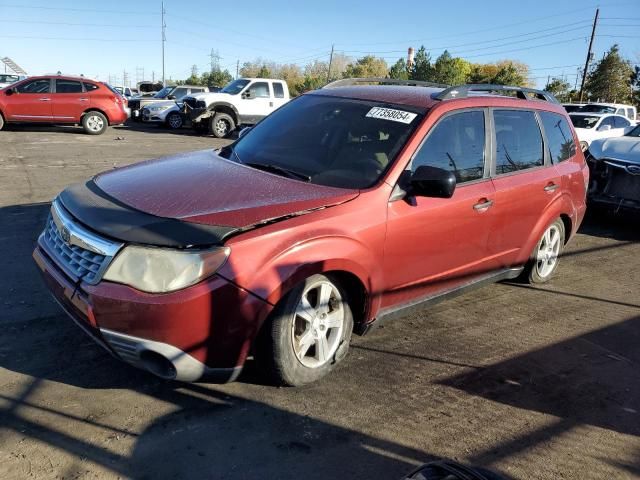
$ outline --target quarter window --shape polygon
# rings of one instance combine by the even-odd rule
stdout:
[[[544,164],[543,144],[540,130],[534,112],[530,111],[510,110],[494,110],[494,117],[496,136],[496,174],[504,174],[540,166]]]
[[[50,93],[50,79],[37,79],[32,81],[24,83],[17,87],[17,91],[20,93],[26,93],[35,94]]]
[[[86,91],[88,92],[96,90],[99,88],[96,84],[85,82],[84,81],[84,86]]]
[[[542,122],[548,144],[548,148],[550,152],[552,161],[555,163],[561,162],[568,159],[575,154],[576,148],[572,132],[566,119],[561,115],[549,112],[539,112]]]
[[[632,119],[630,120],[635,120],[635,113],[633,108],[627,108],[627,115],[626,113],[627,118]]]
[[[56,79],[56,93],[80,93],[83,91],[81,82],[77,81],[61,79]]]
[[[274,94],[275,98],[284,98],[284,89],[282,84],[278,82],[274,82],[276,83],[273,83]]]
[[[449,115],[442,120],[433,128],[413,159],[411,165],[411,170],[415,171],[420,166],[427,165],[451,171],[455,174],[458,184],[479,179],[484,176],[485,126],[484,112],[480,111],[466,111]]]

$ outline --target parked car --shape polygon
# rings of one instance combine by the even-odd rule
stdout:
[[[286,81],[263,78],[241,78],[231,82],[218,92],[187,96],[183,101],[186,115],[195,129],[201,131],[207,131],[219,138],[225,138],[235,130],[245,126],[253,125],[289,101],[290,97]]]
[[[141,116],[143,122],[160,124],[172,129],[178,129],[182,127],[184,123],[183,112],[182,113],[183,105],[182,101],[175,101],[169,102],[163,101],[161,102],[148,104],[142,109]]]
[[[0,131],[5,123],[17,123],[80,124],[86,133],[95,135],[104,133],[109,125],[116,125],[124,123],[128,117],[126,101],[122,96],[106,84],[82,77],[60,76],[39,76],[27,78],[0,91]]]
[[[26,78],[28,78],[26,76],[22,75],[4,74],[0,74],[0,89],[2,89],[10,85]]]
[[[181,99],[185,96],[190,94],[206,92],[208,91],[208,87],[201,86],[182,85],[178,86],[167,86],[150,97],[132,97],[129,101],[129,107],[131,110],[131,118],[137,121],[142,121],[142,111],[147,105],[154,104],[175,105],[175,101]]]
[[[582,109],[586,104],[582,103],[564,103],[566,104],[562,104],[562,105],[568,113],[572,113],[581,111]]]
[[[132,98],[133,97],[139,96],[139,91],[135,88],[128,87],[122,86],[113,86],[114,89],[124,97],[128,99]]]
[[[593,140],[586,155],[591,174],[591,178],[589,190],[589,201],[593,204],[610,208],[614,210],[623,210],[640,212],[640,126],[637,126],[621,137]]]
[[[137,83],[137,88],[139,92],[140,96],[152,96],[156,93],[164,88],[163,82],[147,81],[142,81]]]
[[[615,137],[624,135],[631,128],[631,123],[627,118],[620,115],[597,113],[587,113],[582,112],[570,114],[570,118],[580,141],[580,146],[583,151],[587,149],[592,141],[596,139]]]
[[[637,122],[637,112],[635,106],[625,104],[609,103],[589,103],[581,108],[580,112],[593,113],[609,113],[623,116],[630,120],[634,124]]]
[[[530,89],[492,85],[457,86],[445,89],[426,86],[400,86],[402,81],[379,79],[388,85],[357,86],[343,80],[290,101],[220,151],[205,150],[114,169],[66,189],[57,197],[33,255],[48,287],[69,315],[100,344],[122,360],[167,379],[228,381],[236,378],[249,355],[277,384],[300,385],[316,381],[332,370],[346,356],[352,332],[364,333],[378,322],[488,282],[519,277],[536,284],[549,281],[556,271],[561,253],[582,222],[589,172],[567,114],[551,94]],[[520,98],[483,94],[488,92],[516,92]]]

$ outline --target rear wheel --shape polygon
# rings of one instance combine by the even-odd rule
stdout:
[[[538,243],[530,260],[523,273],[526,279],[529,283],[536,284],[545,283],[551,279],[557,268],[560,256],[563,249],[565,237],[565,228],[562,219],[556,219],[545,231]]]
[[[4,119],[1,113],[0,114],[0,130],[2,130],[4,126]]]
[[[257,349],[257,358],[259,365],[276,383],[292,386],[299,386],[314,382],[325,376],[344,358],[347,353],[353,327],[353,319],[346,293],[333,277],[322,275],[313,275],[297,286],[278,304],[264,330]]]
[[[177,112],[172,112],[167,116],[166,120],[166,124],[169,128],[174,129],[180,129],[183,125],[183,119],[181,114]]]
[[[108,125],[108,121],[106,117],[101,113],[96,111],[90,111],[85,114],[82,119],[82,125],[85,133],[92,135],[99,135],[103,133],[107,129]]]
[[[223,113],[219,112],[214,115],[211,120],[210,129],[212,134],[217,138],[224,138],[230,134],[235,128],[235,123],[233,119],[230,115]]]

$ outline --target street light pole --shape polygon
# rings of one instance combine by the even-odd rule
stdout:
[[[161,14],[162,30],[161,28],[162,34],[161,38],[162,44],[162,81],[163,87],[166,86],[165,77],[165,46],[166,38],[165,31],[166,27],[165,20],[165,15],[164,0],[161,3],[161,7],[162,11]]]

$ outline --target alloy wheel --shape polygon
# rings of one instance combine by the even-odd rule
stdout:
[[[90,115],[87,119],[86,124],[88,129],[94,132],[98,132],[102,130],[104,127],[104,123],[103,119],[99,116],[95,115]]]
[[[557,263],[561,244],[561,233],[559,227],[554,224],[549,227],[545,232],[538,246],[538,249],[536,255],[536,268],[538,275],[542,278],[548,277],[553,271]]]

